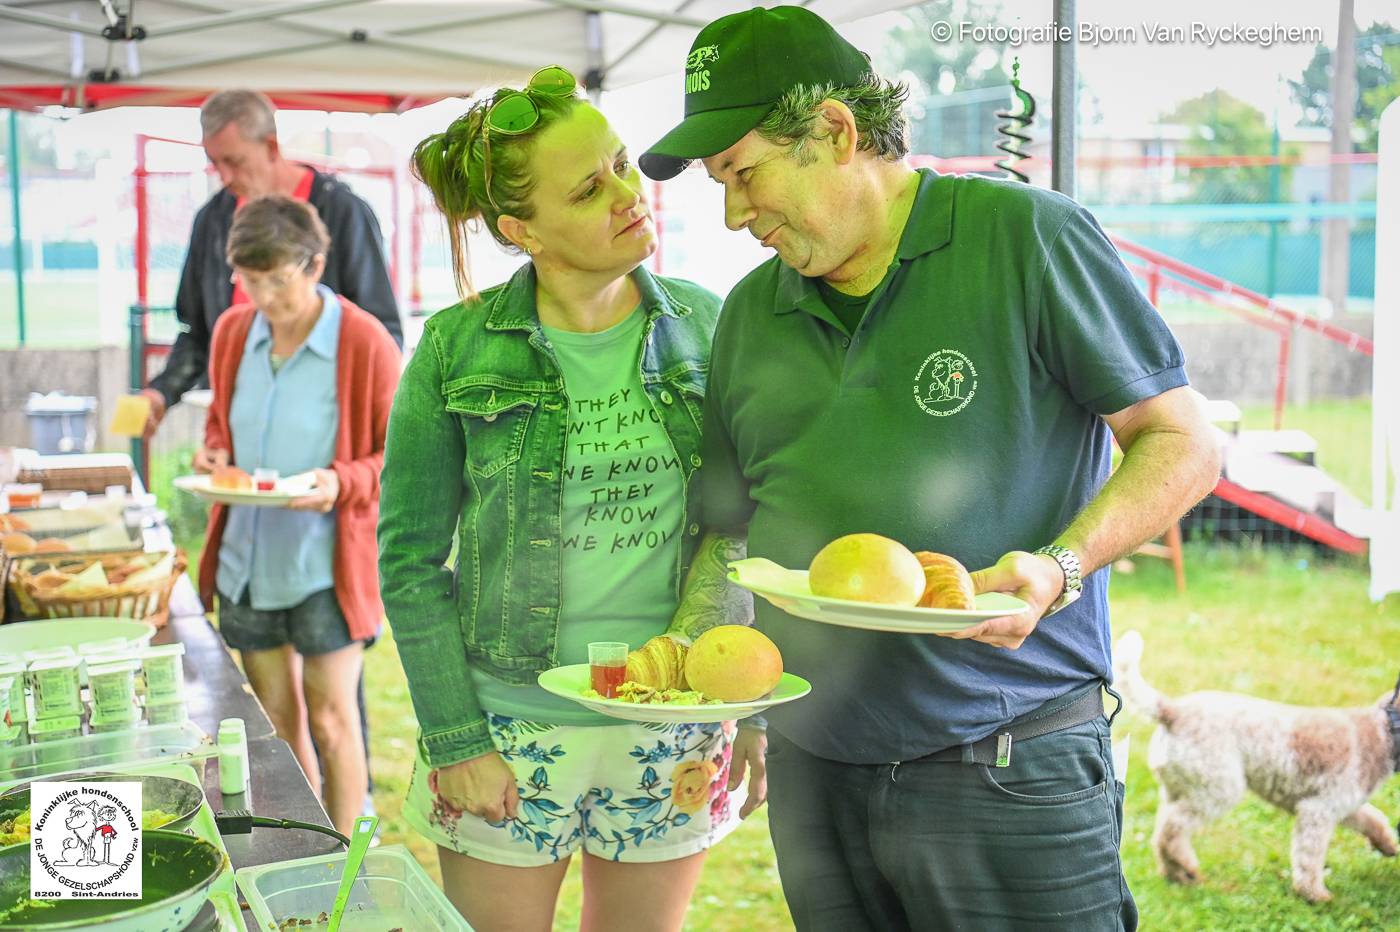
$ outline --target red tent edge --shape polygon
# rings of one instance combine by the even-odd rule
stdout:
[[[35,110],[51,106],[61,106],[91,111],[124,106],[197,107],[218,88],[175,88],[106,84],[82,84],[78,85],[0,85],[0,108]],[[379,113],[398,113],[433,103],[453,95],[445,94],[419,96],[325,91],[286,91],[264,90],[279,109]]]

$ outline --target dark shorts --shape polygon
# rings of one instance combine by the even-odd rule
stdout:
[[[246,651],[278,649],[290,643],[302,655],[313,656],[338,650],[354,642],[333,590],[327,589],[312,594],[299,604],[288,609],[274,610],[259,610],[251,606],[247,588],[237,603],[219,592],[219,629],[229,648]],[[374,639],[365,641],[367,647]]]
[[[815,757],[771,731],[767,758],[770,823],[783,889],[799,932],[903,932],[909,930],[988,932],[1131,932],[1137,926],[1137,909],[1123,877],[1119,854],[1122,820],[1122,789],[1114,775],[1107,719],[1102,718],[1014,744],[1008,768],[928,760],[876,765],[847,764]]]

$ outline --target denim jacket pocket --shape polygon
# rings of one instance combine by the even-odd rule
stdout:
[[[466,464],[474,475],[486,479],[519,460],[530,419],[539,400],[537,393],[483,385],[458,386],[445,389],[445,409],[459,416],[464,430]]]

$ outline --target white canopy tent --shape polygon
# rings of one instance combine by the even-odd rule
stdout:
[[[1389,593],[1400,591],[1400,367],[1395,364],[1400,358],[1400,267],[1390,258],[1400,254],[1400,99],[1390,104],[1381,116],[1377,197],[1376,270],[1373,345],[1372,523],[1370,543],[1370,597],[1378,602]]]
[[[712,19],[756,4],[726,0],[623,0],[179,0],[3,0],[0,4],[0,106],[33,107],[59,103],[89,109],[121,104],[172,105],[195,103],[210,90],[234,86],[267,90],[283,108],[393,110],[444,97],[467,95],[480,86],[521,80],[545,63],[568,67],[592,90],[621,87],[679,70],[697,30]],[[808,0],[802,4],[838,24],[910,5],[909,0]]]

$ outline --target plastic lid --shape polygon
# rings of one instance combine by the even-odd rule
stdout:
[[[89,676],[98,676],[115,672],[132,671],[139,669],[139,663],[133,659],[110,660],[103,659],[100,663],[87,662],[87,671]]]
[[[177,642],[175,643],[144,647],[137,652],[141,659],[166,656],[183,656],[186,652],[186,647],[184,643]]]
[[[75,396],[58,391],[47,394],[31,393],[24,409],[26,414],[62,414],[83,413],[95,411],[97,404],[97,398],[90,396]]]
[[[73,657],[71,658],[59,658],[35,661],[29,665],[29,672],[43,672],[51,670],[70,669],[76,673],[82,664],[80,659]]]
[[[35,662],[59,658],[65,659],[75,657],[76,654],[71,647],[64,646],[62,647],[38,649],[24,652],[23,657],[25,662],[31,664]]]

